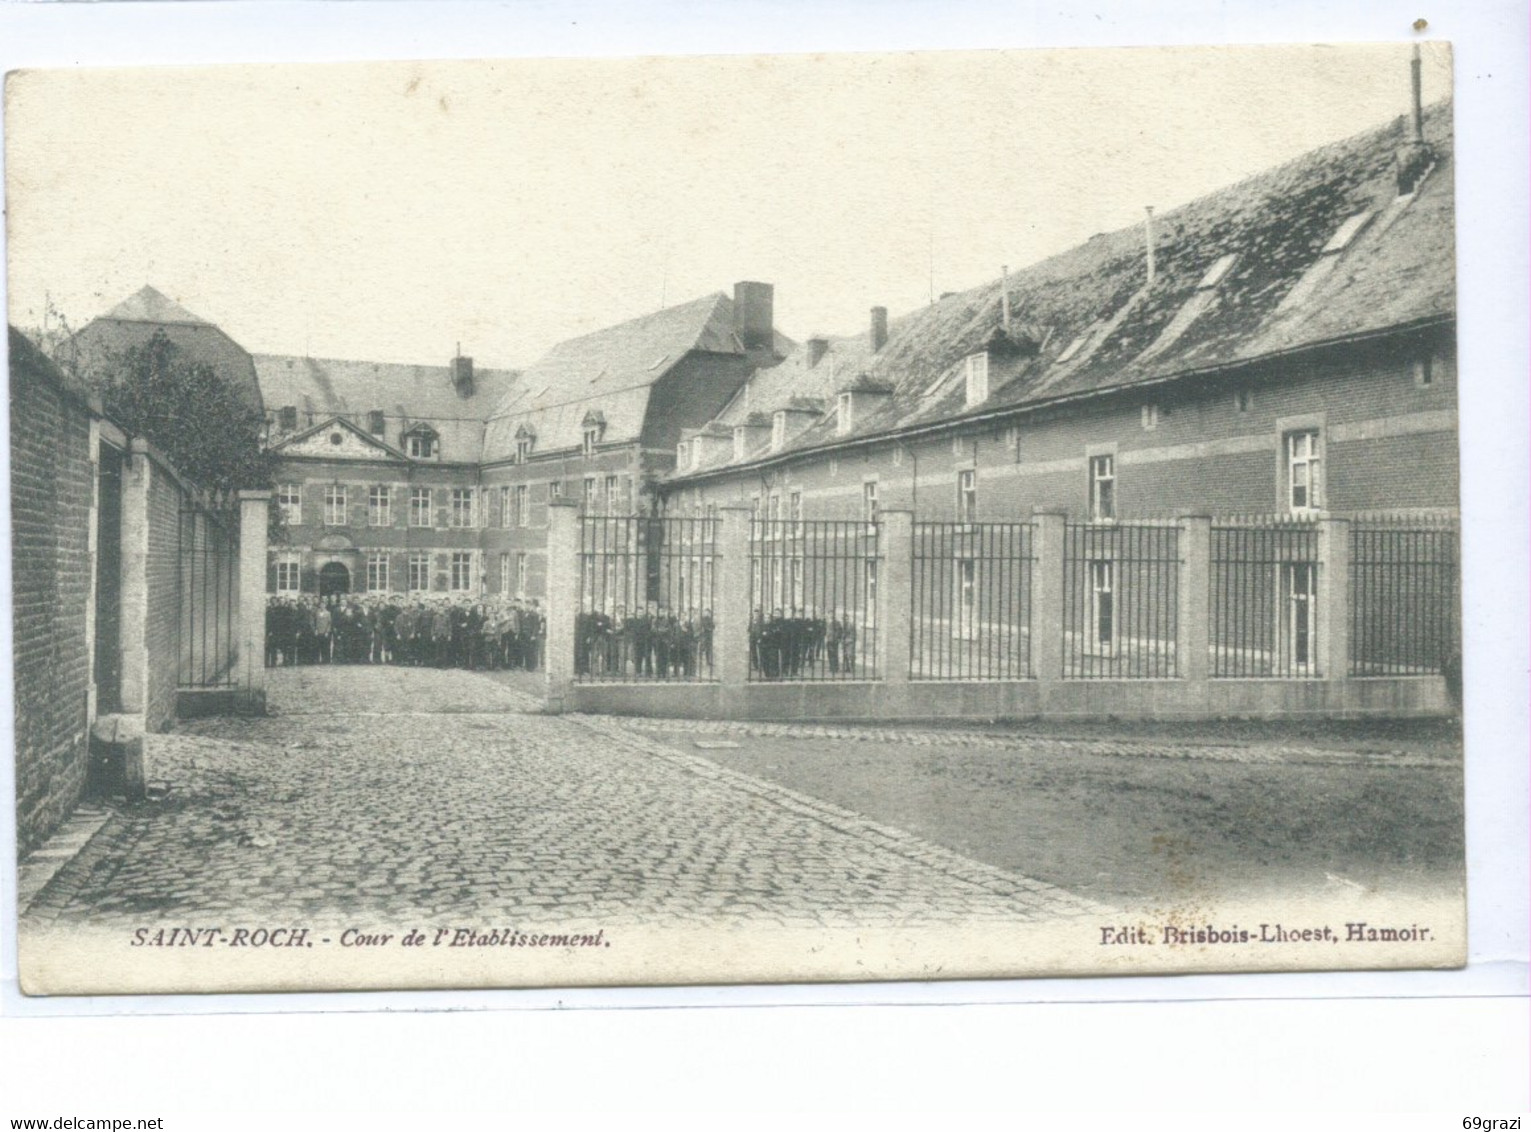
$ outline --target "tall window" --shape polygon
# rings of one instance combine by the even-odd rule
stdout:
[[[454,528],[468,528],[474,526],[474,493],[472,488],[452,488],[450,494],[449,525]]]
[[[953,627],[953,636],[963,639],[971,639],[975,636],[976,622],[976,592],[977,562],[971,558],[958,558],[955,564],[956,601],[957,617]]]
[[[1098,521],[1111,520],[1115,518],[1115,487],[1114,456],[1108,454],[1089,457],[1090,485],[1090,519]]]
[[[965,360],[965,402],[968,407],[980,404],[987,400],[989,392],[989,357],[987,352],[981,352],[968,356]]]
[[[563,485],[561,480],[554,480],[549,483],[548,494],[549,502],[561,500],[563,496]]]
[[[511,488],[507,486],[501,486],[499,492],[500,525],[505,528],[509,528],[515,525],[511,508]]]
[[[515,592],[517,597],[525,597],[528,586],[529,564],[529,555],[523,551],[516,554],[516,573]]]
[[[617,475],[607,475],[604,482],[604,496],[608,513],[619,514],[619,480]]]
[[[602,432],[598,426],[587,426],[583,429],[582,448],[583,456],[588,459],[594,456]]]
[[[386,527],[392,525],[391,510],[391,488],[384,486],[374,486],[369,489],[368,502],[368,522],[371,527]]]
[[[1088,646],[1092,652],[1109,654],[1114,650],[1115,638],[1114,577],[1114,563],[1109,560],[1091,560],[1089,564],[1091,587],[1091,639]]]
[[[296,558],[282,558],[275,563],[275,592],[279,594],[297,594],[301,591],[300,570],[300,564]]]
[[[407,579],[408,589],[412,592],[428,591],[430,587],[430,556],[428,552],[411,552],[407,561]]]
[[[1311,562],[1286,563],[1283,568],[1283,583],[1287,606],[1286,645],[1294,670],[1311,671],[1315,665],[1316,619],[1317,603],[1316,582],[1317,566]]]
[[[793,538],[800,538],[804,535],[802,526],[803,518],[803,499],[801,490],[791,491],[789,498],[789,518],[791,522],[791,534]]]
[[[416,487],[411,489],[409,525],[413,527],[429,527],[433,526],[432,505],[432,490],[427,487]]]
[[[874,480],[864,482],[863,489],[863,517],[869,528],[876,523],[878,516],[878,483]]]
[[[452,553],[450,561],[450,588],[455,592],[466,592],[470,590],[472,585],[472,552],[466,551],[458,551]]]
[[[959,471],[957,479],[957,517],[959,523],[970,524],[977,521],[977,503],[976,470],[968,469]]]
[[[385,552],[372,552],[367,555],[366,572],[366,587],[368,591],[383,592],[389,590],[389,555]]]
[[[499,556],[499,591],[502,596],[508,595],[511,590],[512,581],[510,556],[508,552],[502,552]]]
[[[282,484],[277,489],[277,500],[284,522],[291,526],[301,525],[302,521],[301,500],[301,486],[297,484]]]
[[[1287,467],[1288,508],[1294,513],[1315,510],[1321,506],[1319,432],[1314,429],[1288,433],[1285,439]]]
[[[595,514],[598,502],[597,491],[597,481],[594,476],[584,477],[583,484],[583,493],[582,497],[584,509],[587,514]]]
[[[516,450],[515,461],[519,464],[524,464],[529,460],[532,450],[533,440],[528,436],[519,436],[516,440]]]
[[[431,459],[436,457],[438,453],[438,439],[436,433],[430,429],[422,427],[411,431],[406,437],[406,452],[410,457],[418,459]]]
[[[347,524],[347,488],[342,485],[329,485],[325,487],[324,510],[324,519],[325,525],[334,526],[343,526]]]
[[[528,526],[530,513],[529,504],[529,489],[527,484],[515,485],[514,498],[515,526],[524,528]]]

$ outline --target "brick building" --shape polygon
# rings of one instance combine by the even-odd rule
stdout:
[[[689,433],[679,468],[662,486],[666,513],[684,516],[741,504],[770,519],[863,518],[893,507],[927,521],[1006,521],[1049,509],[1081,519],[1128,520],[1183,512],[1307,516],[1405,510],[1451,511],[1458,502],[1452,169],[1449,104],[1332,145],[1165,213],[894,321],[876,307],[864,337],[809,340],[779,367],[751,381],[720,415]]]

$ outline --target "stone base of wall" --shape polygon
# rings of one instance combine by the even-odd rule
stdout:
[[[1331,681],[1259,679],[1194,681],[1124,680],[908,683],[777,683],[727,687],[717,684],[566,684],[549,703],[550,710],[656,717],[769,721],[835,721],[1048,719],[1203,720],[1238,718],[1262,720],[1448,717],[1455,711],[1440,675]]]

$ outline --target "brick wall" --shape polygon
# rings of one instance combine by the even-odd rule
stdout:
[[[179,532],[182,492],[175,479],[151,459],[148,498],[147,551],[147,602],[144,638],[146,657],[145,727],[150,730],[164,730],[174,719],[177,681],[183,655],[191,649],[190,634],[179,633],[183,596],[190,607],[191,595],[182,593],[179,548]]]
[[[11,447],[13,643],[18,852],[25,854],[57,827],[84,791],[88,751],[90,660],[87,613],[92,593],[90,542],[94,483],[89,411],[65,392],[53,367],[13,331],[11,335],[10,434]]]
[[[879,507],[912,509],[922,521],[956,519],[957,477],[964,468],[977,471],[978,520],[1012,521],[1040,508],[1085,517],[1089,508],[1089,456],[1109,452],[1114,458],[1118,518],[1158,517],[1189,510],[1218,514],[1270,514],[1283,505],[1283,434],[1292,427],[1316,427],[1323,437],[1323,505],[1333,513],[1458,505],[1456,375],[1451,342],[1408,342],[1335,351],[1303,364],[1288,362],[1155,392],[1122,393],[1005,422],[978,424],[943,435],[901,439],[833,453],[810,454],[773,466],[672,486],[666,503],[671,513],[687,514],[698,504],[748,504],[752,498],[802,491],[806,518],[856,518],[862,514],[864,482],[876,480]],[[1417,362],[1430,358],[1429,383],[1421,382]]]

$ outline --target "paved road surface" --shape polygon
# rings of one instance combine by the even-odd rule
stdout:
[[[910,926],[926,923],[1023,921],[1104,912],[1101,906],[1049,885],[977,861],[791,789],[739,772],[608,719],[540,716],[535,701],[508,683],[468,672],[359,666],[282,669],[271,672],[271,718],[203,720],[150,740],[151,776],[173,784],[168,797],[124,810],[42,891],[25,916],[29,924],[215,922],[232,914],[300,922],[479,923],[559,922]]]

